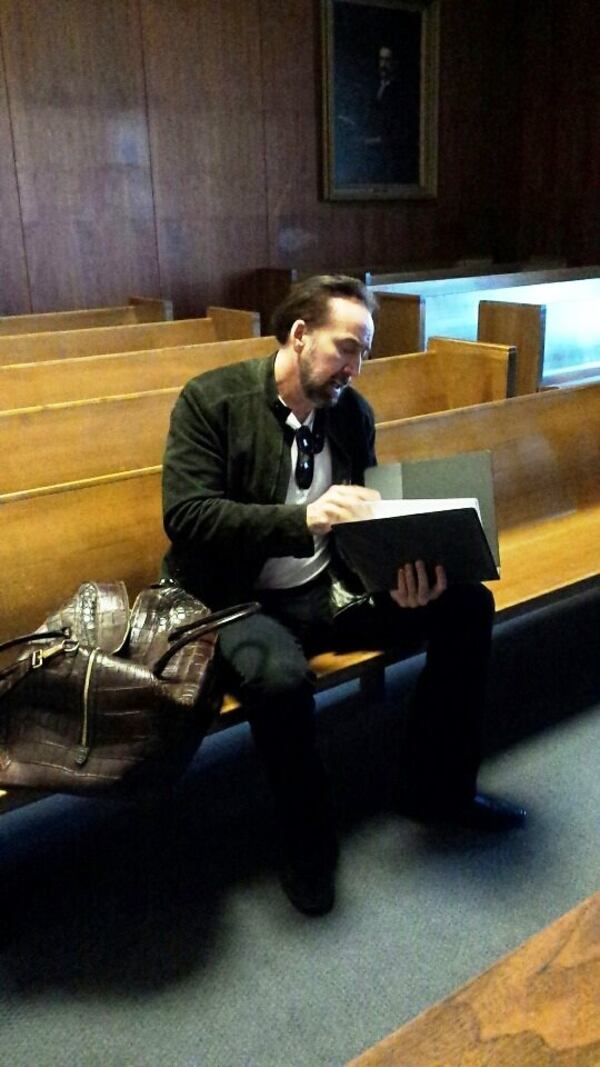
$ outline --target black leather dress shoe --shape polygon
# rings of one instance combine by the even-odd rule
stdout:
[[[335,900],[335,871],[331,865],[310,867],[303,867],[287,862],[281,870],[280,878],[282,887],[293,906],[304,915],[315,917],[327,914],[333,907]]]
[[[419,821],[437,823],[448,823],[486,832],[501,832],[523,827],[527,814],[525,809],[511,802],[482,793],[476,793],[471,799],[457,799],[451,795],[421,795],[413,793],[404,793],[399,795],[399,810],[404,814]]]

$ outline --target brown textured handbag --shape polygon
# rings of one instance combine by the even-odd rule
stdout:
[[[124,582],[101,583],[87,582],[35,632],[0,645],[0,653],[11,652],[11,661],[0,668],[0,785],[82,794],[121,790],[125,793],[170,785],[185,768],[218,712],[222,695],[217,683],[214,661],[218,628],[260,609],[258,603],[245,604],[214,613],[172,581],[164,581],[146,589],[138,596],[131,610]]]

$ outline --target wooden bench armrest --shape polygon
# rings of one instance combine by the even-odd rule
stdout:
[[[214,322],[216,337],[219,341],[241,339],[251,337],[259,337],[261,330],[260,316],[258,312],[250,310],[233,309],[214,306],[209,306],[206,311],[207,315]]]
[[[139,307],[145,312],[151,312],[156,311],[156,317],[158,321],[174,321],[174,315],[173,300],[138,296],[129,296],[128,304],[133,307]]]

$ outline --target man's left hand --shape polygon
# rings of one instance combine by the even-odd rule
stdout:
[[[447,588],[447,577],[443,566],[435,565],[435,583],[430,585],[424,562],[418,559],[415,564],[409,563],[398,569],[398,584],[396,589],[390,591],[390,596],[401,608],[413,608],[425,606],[430,602],[437,599]]]

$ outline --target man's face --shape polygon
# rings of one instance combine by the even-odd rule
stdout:
[[[329,315],[325,324],[311,329],[305,326],[298,358],[300,382],[305,395],[315,407],[328,407],[336,404],[342,392],[353,376],[360,373],[362,361],[369,356],[374,330],[373,319],[367,308],[360,301],[343,297],[334,297],[329,300]]]
[[[396,63],[392,49],[388,47],[382,47],[379,51],[379,72],[382,79],[387,80],[394,76],[396,69]]]

